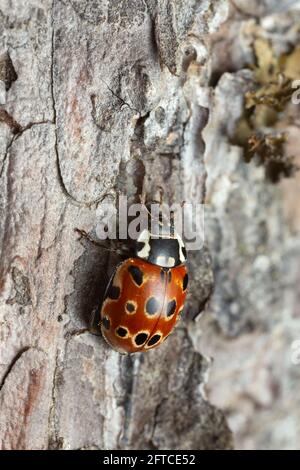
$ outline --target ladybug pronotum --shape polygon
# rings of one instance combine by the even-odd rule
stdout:
[[[130,258],[121,263],[116,269],[108,284],[101,309],[100,320],[102,334],[111,347],[121,353],[129,353],[144,352],[159,346],[169,335],[178,321],[183,308],[187,291],[188,277],[186,266],[186,250],[180,236],[173,231],[171,226],[171,234],[160,233],[159,238],[155,237],[147,230],[143,230],[136,243],[135,257]]]

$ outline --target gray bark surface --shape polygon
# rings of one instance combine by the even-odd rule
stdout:
[[[253,72],[245,67],[249,63],[255,65],[251,41],[260,35],[269,41],[277,55],[290,54],[295,46],[299,47],[300,4],[296,1],[240,1],[235,3],[239,8],[217,35],[212,61],[219,80],[216,86],[208,124],[203,133],[206,149],[204,160],[207,172],[206,195],[210,208],[206,223],[206,237],[209,241],[214,273],[214,291],[205,314],[199,319],[198,328],[193,330],[194,343],[201,352],[214,358],[207,393],[211,401],[225,411],[237,449],[300,449],[299,385],[300,381],[299,348],[297,356],[295,347],[300,339],[299,281],[300,251],[299,171],[291,178],[282,179],[274,185],[267,179],[264,167],[251,163],[245,166],[242,149],[232,143],[236,125],[244,110],[244,95],[246,90],[253,89]],[[285,132],[287,136],[287,155],[293,155],[299,168],[299,106],[290,101],[280,118],[280,125],[269,128],[268,132]],[[299,58],[294,63],[296,70],[295,79],[299,79]]]
[[[115,199],[118,190],[132,197],[139,194],[144,185],[148,192],[159,185],[165,185],[168,200],[201,199],[204,191],[203,145],[200,131],[207,121],[206,99],[195,96],[208,83],[204,72],[197,74],[206,60],[207,48],[203,39],[216,29],[226,15],[226,2],[128,1],[0,1],[1,83],[1,278],[0,440],[2,449],[84,449],[143,448],[154,449],[229,448],[233,443],[223,413],[209,403],[204,392],[208,362],[193,346],[184,323],[163,347],[144,355],[124,357],[111,350],[101,338],[86,331],[92,310],[99,305],[110,271],[118,259],[84,242],[80,243],[74,231],[75,226],[94,231],[98,202]],[[194,289],[200,293],[189,301],[196,311],[205,303],[212,286],[212,273],[209,255],[202,251],[195,263],[203,262],[197,272]],[[197,56],[194,73],[188,74],[189,63]]]
[[[233,447],[232,428],[237,448],[300,448],[299,399],[300,368],[291,363],[291,342],[300,338],[299,317],[300,214],[298,205],[299,175],[272,185],[267,179],[263,166],[244,162],[242,148],[233,143],[237,124],[243,114],[245,93],[254,86],[253,40],[259,35],[267,38],[278,53],[286,53],[299,43],[299,3],[295,1],[219,0],[129,0],[115,1],[48,0],[0,0],[0,224],[1,246],[0,287],[0,449],[228,449]],[[185,315],[178,328],[161,347],[142,355],[122,356],[110,349],[103,339],[87,330],[92,313],[99,307],[108,278],[120,258],[79,239],[74,230],[76,226],[94,234],[100,202],[116,202],[118,194],[126,194],[133,202],[144,189],[150,196],[162,185],[167,202],[195,201],[206,203],[205,246],[201,251],[192,253],[189,259],[190,286]],[[285,129],[290,133],[289,152],[297,156],[299,123],[295,106]]]

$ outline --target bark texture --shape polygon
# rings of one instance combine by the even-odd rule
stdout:
[[[299,328],[299,211],[289,193],[297,194],[297,179],[274,185],[266,180],[263,166],[246,165],[241,147],[232,144],[237,124],[243,113],[244,94],[255,81],[250,66],[255,64],[252,43],[258,32],[272,39],[281,52],[298,42],[297,14],[288,11],[298,2],[277,1],[175,0],[85,1],[77,0],[0,0],[0,205],[1,209],[0,340],[0,440],[2,449],[229,449],[234,443],[224,413],[215,406],[223,407],[235,432],[237,447],[299,447],[299,415],[295,412],[288,423],[286,414],[296,409],[298,399],[292,391],[299,384],[300,372],[290,361],[290,343]],[[86,331],[92,311],[99,306],[109,275],[120,258],[79,240],[74,231],[75,226],[93,233],[101,201],[115,201],[119,192],[134,200],[144,188],[152,196],[159,185],[164,187],[166,200],[207,202],[206,247],[190,256],[189,267],[191,281],[186,313],[179,327],[162,346],[144,355],[122,356],[111,350],[101,338]],[[205,315],[198,316],[211,296]],[[205,391],[210,374],[209,398]],[[215,357],[214,367],[209,356]]]
[[[208,53],[203,37],[215,30],[226,16],[226,2],[189,2],[145,1],[12,1],[0,0],[1,54],[0,76],[1,92],[1,327],[1,395],[0,436],[2,449],[195,448],[227,448],[231,446],[231,435],[222,413],[207,401],[203,390],[208,366],[207,361],[194,348],[184,324],[163,347],[144,356],[123,357],[110,349],[101,338],[86,331],[92,310],[99,305],[110,270],[118,260],[93,246],[79,243],[73,228],[80,227],[90,231],[95,227],[98,203],[109,198],[114,201],[118,191],[133,197],[140,194],[143,184],[149,192],[159,184],[167,187],[166,194],[170,200],[201,198],[204,190],[203,146],[200,132],[207,120],[207,111],[197,94],[208,80],[200,71]],[[195,309],[207,299],[212,283],[211,265],[208,255],[201,253],[203,262],[195,285],[202,290],[193,300]],[[188,74],[190,62],[194,62],[194,73]]]
[[[299,282],[300,253],[299,170],[293,178],[281,179],[275,185],[267,178],[265,168],[252,162],[246,166],[241,148],[232,144],[238,121],[245,113],[244,92],[253,88],[254,72],[245,68],[248,64],[257,65],[253,51],[254,38],[263,37],[272,48],[276,57],[292,54],[299,46],[300,4],[292,1],[281,2],[239,1],[235,5],[230,18],[220,29],[214,41],[212,62],[216,84],[210,112],[209,122],[203,134],[206,145],[205,164],[208,176],[206,182],[207,202],[211,205],[206,225],[206,234],[214,261],[215,288],[206,314],[199,319],[199,326],[196,330],[194,344],[199,344],[201,352],[214,358],[209,384],[209,398],[225,411],[235,439],[235,447],[241,449],[300,449],[299,385],[300,381],[300,362],[295,350],[300,338]],[[290,100],[278,119],[270,128],[260,127],[259,132],[286,132],[287,138],[286,154],[294,156],[299,167],[299,106]],[[299,59],[294,55],[293,78],[299,79]],[[266,61],[267,50],[263,56]]]

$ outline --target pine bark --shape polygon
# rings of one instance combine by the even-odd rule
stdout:
[[[2,449],[225,448],[231,446],[231,436],[222,413],[207,401],[202,390],[208,363],[194,348],[184,323],[162,349],[143,355],[124,357],[109,349],[102,338],[86,331],[92,311],[99,306],[109,273],[118,258],[78,240],[73,228],[78,227],[93,232],[99,201],[115,200],[120,191],[132,198],[141,192],[146,174],[149,187],[161,184],[168,188],[167,197],[174,200],[189,192],[201,199],[204,179],[200,131],[206,120],[207,110],[199,105],[194,95],[201,78],[187,74],[189,54],[186,50],[191,43],[193,56],[197,48],[200,52],[195,66],[198,70],[206,50],[202,37],[209,29],[214,30],[226,14],[225,2],[174,2],[143,0],[115,2],[89,1],[0,1],[1,34],[1,249],[1,395],[0,436]],[[205,298],[211,283],[210,279],[201,286]],[[197,302],[203,303],[206,299],[197,297]]]
[[[220,339],[242,335],[250,322],[255,325],[243,286],[249,277],[255,287],[262,281],[251,268],[257,245],[266,235],[266,251],[271,252],[275,238],[284,251],[289,247],[279,228],[283,222],[279,189],[266,183],[263,168],[245,167],[241,149],[230,143],[230,133],[242,113],[242,99],[251,79],[251,71],[240,71],[249,59],[247,46],[233,63],[215,46],[233,44],[232,31],[221,29],[224,22],[233,17],[241,26],[255,11],[259,18],[276,10],[276,2],[264,2],[265,10],[254,1],[232,3],[225,0],[129,0],[115,1],[45,0],[0,0],[0,223],[1,245],[0,285],[0,448],[5,449],[229,449],[234,444],[224,413],[214,405],[205,392],[212,361],[201,351],[205,345],[211,346],[215,356],[224,346]],[[194,201],[211,204],[207,221],[207,245],[189,258],[190,286],[186,312],[180,326],[160,348],[141,355],[121,356],[88,329],[92,313],[98,309],[110,274],[119,260],[118,256],[77,239],[76,226],[94,234],[101,202],[116,203],[118,194],[124,194],[134,201],[144,189],[151,196],[161,185],[167,202]],[[259,232],[258,239],[245,231],[242,237],[251,249],[248,258],[233,241],[243,227],[259,226],[272,197],[276,201],[268,214],[271,234]],[[213,324],[203,325],[197,320],[210,298],[206,316]],[[223,403],[212,389],[212,398],[226,408],[229,402]],[[267,313],[258,302],[256,306],[264,320]],[[234,297],[240,314],[231,313]],[[242,190],[234,196],[236,177]],[[272,309],[273,298],[263,308]],[[247,202],[250,193],[252,198],[251,212]],[[270,286],[273,270],[268,271]],[[248,7],[246,16],[239,11]]]

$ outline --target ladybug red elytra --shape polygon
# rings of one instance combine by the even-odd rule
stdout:
[[[107,287],[100,313],[100,322],[102,334],[111,347],[121,353],[128,353],[145,352],[158,346],[168,337],[178,320],[183,309],[187,291],[188,277],[186,266],[186,250],[180,236],[173,231],[172,226],[167,235],[160,233],[159,238],[155,237],[147,230],[142,231],[136,243],[135,257],[130,258],[121,263],[116,269]]]

